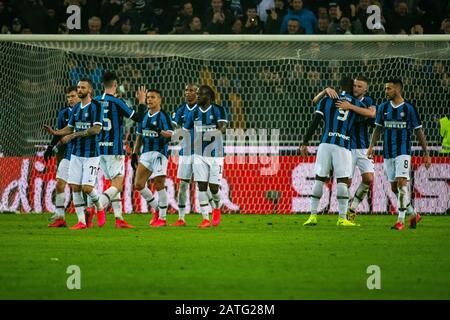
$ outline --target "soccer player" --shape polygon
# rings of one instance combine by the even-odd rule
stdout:
[[[123,190],[125,154],[123,144],[123,118],[126,117],[138,122],[142,120],[146,111],[145,101],[146,93],[146,89],[142,87],[138,89],[137,96],[139,100],[138,113],[132,109],[121,99],[115,97],[118,86],[118,79],[115,73],[105,71],[102,81],[104,89],[104,93],[94,98],[102,105],[104,111],[102,132],[99,136],[100,158],[100,166],[107,179],[111,181],[111,186],[101,194],[100,200],[103,207],[106,208],[111,204],[116,219],[115,224],[116,228],[133,228],[124,219],[122,215],[122,210],[121,193]],[[98,221],[99,225],[105,224],[105,216],[99,216]],[[94,214],[94,207],[87,209],[91,218]]]
[[[392,229],[401,230],[404,228],[405,211],[410,215],[409,224],[410,228],[416,228],[417,221],[420,221],[420,215],[416,213],[410,202],[410,193],[408,189],[408,182],[410,178],[411,158],[411,132],[414,129],[424,154],[423,160],[427,169],[431,166],[431,159],[428,153],[426,140],[423,132],[420,118],[416,109],[411,103],[403,98],[402,93],[403,82],[397,78],[386,80],[385,87],[385,94],[388,101],[384,102],[377,107],[376,119],[375,122],[376,128],[372,136],[371,142],[366,154],[370,159],[373,155],[373,148],[377,142],[382,132],[384,138],[383,145],[384,171],[391,185],[391,189],[397,195],[398,213],[398,219]]]
[[[348,198],[348,186],[350,185],[351,165],[350,138],[350,131],[356,116],[353,111],[340,109],[336,106],[337,101],[329,97],[325,97],[319,102],[312,122],[304,138],[302,145],[300,149],[302,156],[307,156],[307,146],[318,125],[324,120],[325,126],[320,144],[318,149],[315,167],[316,177],[312,192],[311,205],[311,214],[308,220],[303,224],[306,226],[313,226],[317,224],[317,209],[322,196],[324,183],[329,179],[329,175],[332,168],[337,179],[337,199],[339,207],[339,217],[337,223],[338,226],[355,226],[357,225],[347,220]],[[349,94],[353,89],[353,79],[345,77],[341,79],[340,84],[342,91],[339,96],[339,100],[346,100],[357,106],[361,106],[361,102],[357,100]]]
[[[198,88],[197,102],[198,106],[194,111],[190,113],[183,127],[185,130],[194,130],[194,144],[193,167],[194,180],[198,183],[200,206],[203,220],[199,227],[206,228],[211,226],[209,219],[208,204],[209,203],[207,190],[210,189],[214,206],[213,209],[212,226],[219,226],[220,220],[220,210],[219,205],[220,201],[219,188],[223,173],[224,156],[223,153],[223,136],[228,122],[227,118],[227,114],[224,108],[214,103],[215,97],[214,92],[210,86],[203,85]]]
[[[142,123],[138,123],[137,131],[137,135],[132,156],[132,166],[136,170],[135,187],[140,193],[150,206],[159,211],[155,213],[149,224],[154,227],[161,227],[166,226],[166,217],[168,202],[167,193],[165,187],[165,181],[168,163],[168,145],[173,133],[170,115],[161,109],[161,92],[155,89],[147,91],[146,103],[148,107],[148,111],[143,119]],[[152,174],[155,187],[158,193],[158,204],[147,186],[147,182]],[[138,154],[142,148],[142,154],[139,160]]]
[[[72,153],[69,168],[69,175],[68,182],[72,187],[73,200],[78,219],[78,223],[70,228],[75,230],[87,228],[85,216],[85,205],[83,193],[87,195],[95,205],[100,216],[105,214],[94,186],[96,182],[99,162],[99,148],[97,136],[100,132],[103,124],[103,109],[99,102],[92,99],[93,85],[90,79],[86,78],[82,78],[78,83],[77,88],[77,94],[81,101],[73,107],[72,114],[66,127],[60,130],[54,130],[48,126],[44,126],[45,130],[52,135],[62,135],[60,143],[66,144],[72,140]]]
[[[351,178],[353,176],[357,165],[361,174],[362,180],[356,191],[348,210],[347,217],[351,222],[355,222],[356,216],[356,210],[359,205],[365,198],[374,179],[374,165],[373,160],[367,157],[367,150],[369,143],[368,125],[373,125],[372,121],[375,117],[376,112],[376,108],[371,97],[366,95],[369,81],[365,76],[358,76],[354,79],[353,92],[353,96],[358,100],[362,102],[362,106],[360,107],[352,104],[346,100],[341,100],[336,103],[337,107],[343,110],[352,110],[358,115],[350,131],[351,141],[352,165]],[[332,88],[326,88],[328,96],[338,95]]]
[[[56,208],[54,216],[55,220],[47,227],[66,227],[67,225],[65,219],[65,208],[64,204],[65,198],[65,187],[68,180],[69,166],[72,150],[72,143],[68,142],[64,151],[64,158],[59,163],[57,167],[56,178],[57,179],[56,188],[55,204]],[[57,126],[58,130],[62,129],[67,126],[69,120],[74,106],[81,101],[80,100],[77,94],[77,86],[70,86],[66,92],[66,97],[68,106],[59,110],[57,118]],[[45,163],[53,156],[54,147],[60,140],[61,136],[55,135],[44,154]]]
[[[191,182],[193,171],[193,157],[192,157],[194,141],[194,131],[190,129],[190,143],[186,141],[183,141],[182,148],[179,153],[179,160],[178,165],[177,178],[180,179],[180,183],[178,196],[179,218],[172,226],[186,226],[185,220],[187,196],[191,194],[189,188]],[[179,106],[176,110],[172,119],[172,123],[176,129],[182,129],[190,113],[194,111],[197,107],[197,91],[198,87],[194,84],[190,83],[185,86],[185,94],[186,102]]]

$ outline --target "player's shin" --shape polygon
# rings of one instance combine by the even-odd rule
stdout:
[[[201,212],[203,219],[208,219],[209,221],[208,205],[209,201],[208,200],[208,196],[207,191],[200,191],[199,194],[199,199]]]
[[[320,202],[321,196],[322,198],[323,190],[324,182],[323,182],[319,180],[315,180],[315,182],[312,190],[311,203],[311,214],[317,214],[317,210]]]
[[[116,193],[114,197],[111,201],[111,206],[112,206],[115,218],[122,220],[123,220],[122,211],[121,193]]]
[[[101,203],[100,202],[99,196],[96,190],[94,189],[92,189],[92,190],[88,195],[92,201],[95,205],[97,209],[97,211],[103,210],[103,207]]]
[[[346,183],[341,182],[337,184],[337,198],[340,218],[345,219],[347,218],[348,202],[349,198],[348,193],[348,187]]]
[[[100,201],[103,207],[106,208],[108,207],[111,202],[112,205],[112,199],[115,199],[116,195],[120,192],[119,191],[116,187],[112,186],[111,187],[104,191],[104,193],[100,195]]]
[[[355,212],[359,205],[364,199],[367,195],[369,190],[369,185],[367,185],[363,183],[361,183],[356,191],[356,192],[351,204],[350,209],[353,212]]]
[[[146,201],[153,209],[157,210],[158,208],[158,204],[156,200],[154,199],[153,195],[148,187],[142,188],[144,189],[139,190],[139,192]]]
[[[211,192],[212,201],[210,201],[210,203],[212,202],[213,208],[216,209],[220,208],[220,199],[219,190],[217,193],[213,193]]]
[[[409,204],[409,198],[407,186],[406,185],[404,186],[398,186],[398,199],[397,197],[398,203],[398,221],[404,223],[404,220],[406,212],[406,205]]]
[[[159,215],[159,219],[164,220],[166,220],[167,207],[168,205],[167,193],[165,188],[162,189],[158,191],[158,195],[159,201],[158,199]]]
[[[189,183],[185,181],[181,180],[180,183],[178,198],[179,214],[179,219],[183,220],[185,219],[186,207],[187,198],[189,193]]]
[[[86,224],[85,215],[85,204],[82,192],[73,192],[73,201],[75,208],[78,220],[78,221],[84,223],[82,224]]]
[[[57,193],[55,197],[55,204],[56,208],[55,212],[56,214],[56,218],[63,219],[64,219],[65,213],[64,200],[65,202],[65,193]]]

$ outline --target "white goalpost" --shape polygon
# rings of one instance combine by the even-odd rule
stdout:
[[[45,164],[42,158],[42,149],[51,139],[41,128],[45,124],[55,124],[57,111],[65,105],[65,89],[83,77],[90,77],[94,82],[96,94],[101,92],[100,77],[105,70],[117,72],[123,89],[122,97],[131,106],[135,105],[135,92],[138,85],[157,88],[163,93],[163,109],[171,113],[183,102],[184,86],[191,82],[210,85],[216,93],[217,101],[229,111],[231,135],[226,143],[227,163],[222,184],[221,198],[226,211],[245,213],[291,213],[308,211],[314,157],[304,160],[299,158],[296,151],[312,117],[314,108],[311,101],[315,94],[327,86],[336,86],[343,73],[352,76],[363,75],[370,79],[369,95],[379,104],[384,100],[384,79],[397,76],[404,81],[404,97],[415,104],[422,119],[424,130],[433,154],[433,167],[426,171],[420,164],[420,149],[414,138],[414,204],[418,211],[439,214],[445,214],[449,207],[450,160],[440,154],[441,139],[437,119],[450,114],[450,37],[446,35],[376,35],[282,36],[274,35],[242,36],[220,35],[93,36],[81,35],[0,35],[0,211],[45,212],[54,209],[52,198],[55,181],[55,163]],[[371,191],[371,197],[362,204],[362,212],[386,213],[393,198],[383,174],[380,156],[376,164],[376,181]],[[126,212],[145,211],[147,206],[132,189],[129,161],[123,201]],[[176,211],[176,155],[169,165],[168,190],[171,210]],[[127,121],[125,128],[130,148],[134,139],[134,124]],[[337,203],[328,204],[326,194],[320,206],[336,211]],[[360,180],[356,176],[352,185],[357,186]],[[314,146],[318,143],[319,134],[314,137]],[[245,138],[232,140],[239,133]],[[104,187],[104,181],[100,181],[99,189]]]

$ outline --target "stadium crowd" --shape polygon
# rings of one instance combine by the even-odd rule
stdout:
[[[338,0],[332,1],[324,0],[190,0],[26,0],[0,0],[0,34],[7,34],[189,34],[367,34],[376,33],[399,34],[450,34],[450,2],[446,0]],[[81,9],[82,30],[69,30],[66,24],[68,16],[67,7],[71,5],[78,5]],[[371,5],[378,5],[381,9],[381,23],[376,23],[374,30],[369,30],[366,23],[369,16],[366,9]]]

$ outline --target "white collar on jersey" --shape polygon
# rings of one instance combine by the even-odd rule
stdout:
[[[84,109],[86,107],[90,104],[92,103],[90,102],[84,106],[83,107],[82,102],[80,102],[80,109]]]
[[[212,106],[212,103],[206,110],[202,110],[202,109],[199,105],[199,108],[198,108],[202,113],[206,113]]]
[[[148,116],[151,117],[152,117],[158,114],[160,111],[155,112],[157,113],[152,114],[151,115],[149,110],[148,112]]]
[[[190,108],[188,103],[186,103],[186,106],[189,111],[191,111],[198,106],[196,105],[198,104],[194,104],[192,108]]]
[[[393,108],[397,108],[404,104],[405,102],[406,101],[402,101],[399,105],[395,106],[391,100],[390,103]]]

